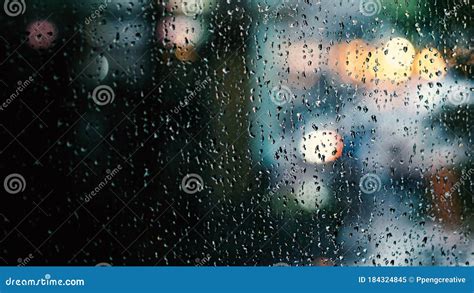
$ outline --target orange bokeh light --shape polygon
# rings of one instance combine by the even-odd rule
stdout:
[[[433,48],[425,48],[420,52],[416,55],[414,63],[414,74],[418,75],[425,80],[432,81],[440,80],[447,74],[447,70],[446,63],[443,59],[442,55],[437,49]]]

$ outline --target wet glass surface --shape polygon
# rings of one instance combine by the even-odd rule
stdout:
[[[1,160],[1,265],[177,265],[200,266],[225,265],[319,265],[369,266],[472,265],[474,249],[472,230],[474,206],[472,145],[473,37],[471,1],[430,1],[360,0],[348,1],[251,0],[241,1],[198,0],[6,1],[0,14]]]

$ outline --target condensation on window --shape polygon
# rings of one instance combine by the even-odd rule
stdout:
[[[363,0],[321,1],[283,0],[251,0],[229,1],[205,0],[113,0],[55,1],[6,1],[0,16],[3,29],[0,33],[1,145],[2,206],[0,213],[2,247],[0,257],[3,265],[160,265],[213,266],[235,265],[282,266],[385,266],[472,265],[474,249],[472,232],[474,202],[472,149],[473,33],[473,4],[468,0],[432,1]]]

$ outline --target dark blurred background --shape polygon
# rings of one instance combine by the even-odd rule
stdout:
[[[471,265],[474,251],[471,232],[473,202],[472,165],[472,3],[459,1],[372,1],[380,6],[378,14],[360,18],[358,1],[311,3],[304,1],[200,1],[188,12],[179,0],[167,2],[139,0],[71,1],[19,1],[20,13],[1,13],[0,87],[4,103],[1,111],[0,178],[16,174],[24,188],[1,188],[1,259],[3,265],[376,265]],[[367,150],[378,151],[369,144],[371,134],[383,142],[386,138],[367,129],[338,131],[345,142],[341,158],[332,165],[307,165],[295,159],[296,148],[289,145],[300,138],[292,131],[304,128],[302,121],[331,116],[337,126],[354,113],[346,109],[357,97],[385,91],[376,85],[369,94],[360,94],[359,88],[318,67],[318,82],[291,91],[302,104],[289,109],[267,102],[276,77],[290,70],[286,64],[278,70],[274,53],[281,49],[282,34],[292,35],[295,29],[299,40],[315,39],[321,52],[356,38],[376,43],[375,37],[388,36],[393,29],[419,49],[429,44],[441,51],[447,68],[446,80],[433,81],[425,87],[435,88],[462,81],[463,102],[429,114],[430,123],[417,129],[426,135],[437,126],[445,131],[425,150],[426,154],[450,154],[450,150],[434,148],[439,143],[453,150],[447,164],[433,165],[431,157],[422,163],[408,161],[408,176],[386,166],[387,173],[377,173],[382,183],[380,197],[366,196],[359,191],[359,178],[370,170],[361,165]],[[306,192],[305,185],[324,182],[332,199],[329,204],[308,206],[308,193],[321,194],[320,187]],[[387,116],[369,109],[364,115],[383,121]],[[448,202],[438,200],[447,191],[451,196]],[[298,201],[301,188],[306,202]],[[96,93],[107,85],[107,93]]]

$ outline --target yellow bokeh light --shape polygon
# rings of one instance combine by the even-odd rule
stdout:
[[[373,49],[367,43],[361,40],[356,39],[352,41],[346,46],[342,56],[344,60],[343,64],[344,69],[344,73],[354,81],[359,82],[363,82],[367,79],[366,72],[366,67],[367,59],[369,52]]]
[[[411,76],[415,55],[416,54],[415,49],[411,43],[406,39],[397,37],[386,42],[383,47],[370,52],[368,66],[368,75],[373,78],[383,80],[381,81],[402,82],[408,80]]]
[[[447,73],[446,64],[442,57],[441,53],[437,49],[433,48],[425,48],[420,52],[416,55],[414,63],[414,73],[418,75],[425,80],[434,81],[438,80],[444,77]]]

